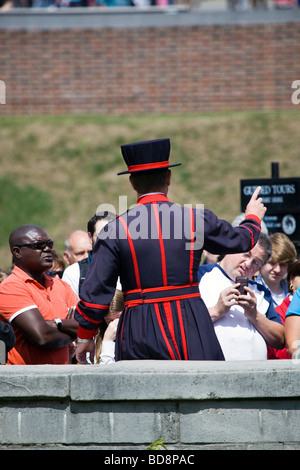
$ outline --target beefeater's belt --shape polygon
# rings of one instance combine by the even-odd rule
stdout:
[[[172,286],[166,286],[142,289],[138,289],[130,290],[123,292],[124,298],[124,305],[128,307],[132,307],[137,305],[153,303],[160,302],[166,302],[196,297],[200,297],[200,295],[198,283],[191,284]]]

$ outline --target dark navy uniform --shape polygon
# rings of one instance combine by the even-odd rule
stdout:
[[[260,231],[260,223],[255,217],[246,219],[239,227],[233,228],[230,223],[219,219],[210,211],[186,208],[170,203],[165,195],[156,194],[142,197],[137,206],[107,225],[96,244],[87,277],[82,288],[81,299],[77,307],[76,318],[80,324],[78,336],[88,338],[93,336],[106,313],[114,293],[118,275],[120,278],[124,295],[125,307],[119,323],[116,342],[116,360],[129,359],[164,359],[223,360],[223,354],[218,343],[209,314],[200,296],[197,275],[202,249],[221,254],[250,251],[256,242]],[[204,246],[198,247],[197,235],[201,228],[204,232]],[[170,213],[169,225],[163,220]]]
[[[260,220],[255,216],[249,216],[239,226],[233,228],[231,224],[218,218],[209,210],[180,206],[170,202],[165,194],[155,193],[141,196],[136,206],[107,224],[101,232],[93,252],[92,261],[85,281],[82,287],[81,296],[74,316],[79,323],[78,338],[89,339],[93,337],[107,312],[119,276],[124,296],[125,306],[119,321],[116,339],[116,360],[149,359],[182,360],[224,360],[223,353],[218,342],[208,310],[200,297],[197,274],[203,248],[212,253],[223,254],[246,252],[252,249],[257,241],[260,231]],[[118,174],[156,170],[178,165],[170,165],[168,160],[170,148],[169,138],[155,141],[143,142],[120,147],[129,170]]]

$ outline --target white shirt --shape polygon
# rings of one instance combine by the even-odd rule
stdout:
[[[115,342],[113,341],[104,341],[103,339],[101,346],[101,351],[99,364],[106,364],[110,363],[115,362]]]
[[[76,262],[71,265],[67,267],[64,271],[62,278],[62,280],[68,283],[77,295],[79,298],[79,293],[80,269],[79,264],[80,263]],[[116,289],[122,290],[121,283],[120,285],[120,280],[118,277]]]
[[[79,296],[78,293],[79,288],[80,272],[79,264],[80,263],[76,262],[69,266],[65,269],[62,277],[62,280],[68,283],[76,294]]]
[[[281,305],[281,304],[286,297],[288,295],[284,292],[280,293],[282,294],[277,294],[271,291],[271,294],[275,304],[276,305],[278,306]]]
[[[226,360],[267,360],[267,348],[265,340],[245,316],[243,308],[239,306],[234,305],[226,315],[213,323],[216,334]],[[200,281],[199,286],[201,296],[208,308],[216,305],[220,293],[226,288],[235,284],[224,273],[220,267],[216,266],[210,271],[204,274]],[[269,307],[269,302],[265,299],[263,291],[258,290],[255,284],[250,286],[256,295],[258,312],[265,315]]]

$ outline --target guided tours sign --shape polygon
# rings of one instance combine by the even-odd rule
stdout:
[[[300,178],[268,178],[264,179],[249,179],[241,180],[241,211],[245,212],[246,205],[258,185],[262,187],[260,195],[267,209],[264,221],[268,229],[269,234],[277,232],[284,232],[297,246],[300,242]]]

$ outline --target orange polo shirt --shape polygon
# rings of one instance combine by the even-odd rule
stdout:
[[[68,308],[76,306],[78,301],[78,297],[67,283],[58,278],[54,278],[44,275],[45,279],[45,287],[40,284],[26,273],[18,267],[14,267],[12,274],[7,277],[0,285],[0,320],[12,324],[16,337],[16,342],[15,347],[8,352],[8,360],[7,364],[69,364],[69,350],[68,346],[56,349],[46,349],[32,343],[23,335],[22,330],[14,327],[13,320],[19,315],[33,308],[37,308],[47,322],[56,318],[66,319],[68,312]]]

